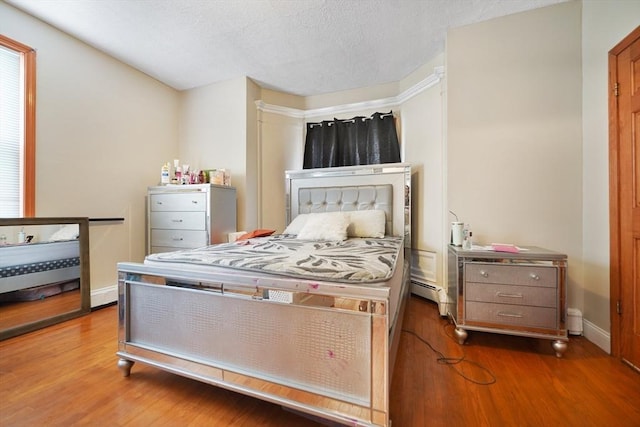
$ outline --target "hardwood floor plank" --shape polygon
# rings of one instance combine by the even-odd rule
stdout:
[[[571,337],[569,348],[562,359],[556,358],[549,341],[476,332],[471,333],[465,345],[459,346],[453,337],[453,325],[439,315],[436,304],[413,296],[407,306],[404,328],[414,332],[447,358],[455,359],[464,357],[464,362],[445,365],[428,345],[408,332],[402,333],[390,398],[392,427],[433,426],[640,426],[640,374],[605,353],[583,337]],[[61,426],[168,426],[316,426],[320,424],[273,404],[136,363],[129,378],[123,377],[117,367],[117,308],[107,307],[83,317],[0,342],[0,425],[4,427]],[[481,385],[474,382],[490,382],[495,375],[495,384]]]

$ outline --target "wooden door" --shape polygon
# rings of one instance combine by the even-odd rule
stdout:
[[[640,370],[640,114],[640,26],[609,52],[610,88],[610,143],[611,243],[611,286],[612,346],[613,354],[634,367]]]

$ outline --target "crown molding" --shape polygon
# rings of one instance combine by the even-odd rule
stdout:
[[[261,99],[255,102],[258,109],[263,112],[278,114],[294,118],[301,118],[306,119],[320,116],[337,115],[348,113],[352,113],[364,110],[390,108],[396,107],[414,97],[425,90],[432,87],[440,82],[444,77],[445,71],[443,66],[434,67],[434,72],[413,86],[396,96],[374,100],[360,102],[307,110],[297,109],[264,103]]]

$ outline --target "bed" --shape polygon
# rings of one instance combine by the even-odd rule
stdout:
[[[287,171],[286,176],[286,207],[287,229],[281,234],[208,247],[148,256],[144,263],[118,263],[119,313],[118,366],[129,377],[135,361],[278,404],[301,414],[347,425],[390,426],[389,391],[404,309],[409,292],[410,196],[411,167],[406,164],[393,164]],[[344,232],[344,222],[335,229],[317,225],[343,221],[347,218],[349,238],[345,240],[327,239],[323,233]]]

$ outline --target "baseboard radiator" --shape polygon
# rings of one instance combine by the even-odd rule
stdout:
[[[446,289],[436,284],[437,280],[437,257],[435,252],[417,249],[412,249],[411,280],[411,293],[433,301],[438,304],[439,310],[441,316],[446,316],[447,304],[447,296]]]
[[[447,298],[445,289],[434,284],[412,277],[411,278],[411,293],[433,301],[437,303],[440,315],[442,316],[446,316],[446,304]]]

